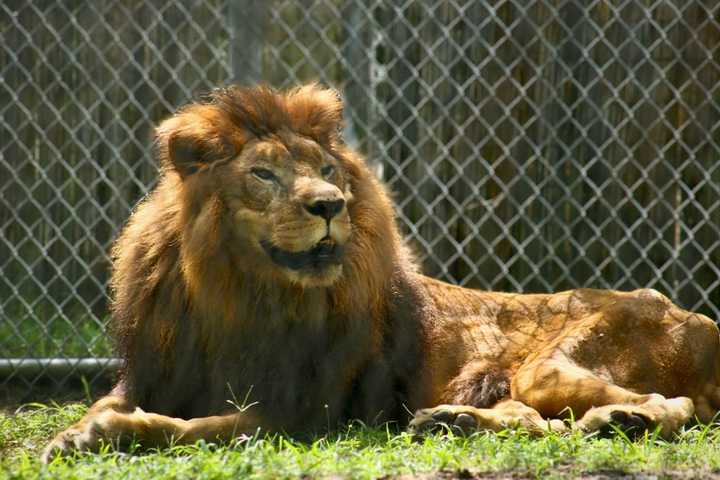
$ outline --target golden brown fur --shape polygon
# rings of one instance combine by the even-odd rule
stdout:
[[[157,128],[157,153],[162,170],[159,185],[135,211],[113,249],[113,331],[124,363],[121,378],[111,395],[96,403],[83,420],[58,436],[47,449],[45,458],[74,449],[95,449],[100,441],[137,439],[147,445],[231,438],[241,432],[266,431],[310,432],[353,419],[407,423],[406,410],[420,408],[409,426],[419,432],[443,423],[465,430],[479,428],[495,430],[515,425],[535,431],[568,429],[560,419],[571,409],[585,431],[604,430],[612,421],[632,430],[661,426],[664,435],[672,434],[695,414],[708,422],[720,406],[718,332],[711,319],[679,309],[658,293],[647,289],[633,292],[581,290],[541,295],[523,295],[467,290],[421,276],[398,231],[390,199],[362,160],[339,137],[342,105],[334,91],[310,85],[282,93],[266,87],[223,89],[179,111]],[[246,399],[254,406],[240,411],[228,401]]]

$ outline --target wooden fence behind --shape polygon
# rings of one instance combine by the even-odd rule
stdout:
[[[118,2],[7,0],[0,7],[0,229],[0,355],[38,355],[36,341],[25,337],[22,325],[31,322],[47,334],[53,323],[70,325],[71,332],[51,344],[62,355],[69,337],[84,323],[104,325],[109,244],[137,201],[152,187],[157,172],[149,153],[153,125],[197,94],[223,83],[265,81],[281,88],[316,79],[340,88],[348,104],[346,139],[368,156],[395,194],[402,226],[420,255],[429,274],[474,287],[542,292],[579,286],[624,288],[654,287],[674,297],[681,304],[717,317],[720,306],[720,104],[720,27],[717,8],[699,0],[598,2],[540,0],[512,2],[364,0],[289,1],[190,1],[130,0]],[[94,336],[86,353],[93,354]]]

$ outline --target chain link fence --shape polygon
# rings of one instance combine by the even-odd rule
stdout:
[[[0,386],[19,380],[29,392],[42,377],[59,387],[80,371],[92,382],[111,364],[112,351],[105,336],[109,245],[136,203],[153,185],[158,171],[150,155],[152,126],[198,94],[224,83],[266,81],[280,88],[315,79],[340,88],[347,103],[345,139],[366,155],[395,194],[401,225],[430,275],[471,287],[529,292],[550,291],[581,286],[626,289],[653,286],[684,306],[718,318],[720,302],[720,5],[699,0],[511,0],[487,2],[456,0],[317,0],[313,1],[207,0],[38,1],[6,0],[0,4],[0,330]]]

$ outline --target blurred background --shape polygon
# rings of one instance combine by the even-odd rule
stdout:
[[[88,0],[3,0],[0,6],[0,388],[20,398],[37,398],[40,391],[58,392],[82,377],[86,389],[103,382],[114,366],[111,346],[105,336],[109,246],[135,205],[155,184],[158,168],[150,156],[153,126],[180,106],[218,85],[263,81],[281,88],[316,79],[340,90],[347,104],[345,140],[363,153],[394,194],[403,231],[417,251],[427,273],[453,283],[485,289],[544,292],[583,286],[624,289],[652,286],[685,307],[719,318],[720,286],[720,4],[699,0],[507,0],[503,1],[361,0],[125,0],[97,2]]]

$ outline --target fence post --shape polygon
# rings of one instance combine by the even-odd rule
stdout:
[[[364,153],[368,162],[378,176],[382,178],[382,162],[379,156],[375,132],[377,103],[372,75],[375,65],[373,41],[374,27],[372,17],[372,4],[369,13],[363,9],[363,3],[356,0],[345,0],[342,4],[342,13],[344,20],[342,24],[344,41],[342,52],[345,67],[348,71],[344,90],[345,104],[345,139],[348,144]]]
[[[258,83],[263,80],[262,55],[264,40],[264,34],[268,11],[269,1],[265,0],[228,0],[231,33],[230,46],[230,57],[232,69],[232,82],[245,85]]]

